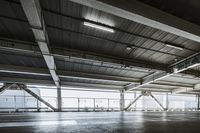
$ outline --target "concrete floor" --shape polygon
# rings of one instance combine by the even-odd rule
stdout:
[[[180,112],[174,113],[170,112],[166,113],[156,112],[101,112],[70,113],[66,112],[60,113],[47,113],[28,113],[6,114],[0,114],[0,133],[200,133],[200,112]]]

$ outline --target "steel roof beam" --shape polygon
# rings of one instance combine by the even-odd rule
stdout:
[[[173,44],[173,43],[168,42],[164,41],[151,37],[147,36],[132,32],[125,30],[121,28],[107,25],[100,22],[97,22],[93,20],[85,19],[87,18],[82,18],[78,17],[63,13],[49,9],[45,8],[42,8],[42,9],[44,12],[59,16],[63,16],[62,17],[74,20],[81,22],[86,22],[102,26],[112,29],[115,31],[120,32],[124,34],[124,33],[128,35],[132,35],[132,36],[144,39],[153,41],[159,43],[163,43],[161,44],[167,45],[168,43]],[[189,48],[185,48],[184,46],[184,49],[189,50],[194,52],[198,52],[198,50],[194,50]],[[137,48],[139,47],[137,46],[133,46]],[[49,27],[51,27],[50,25]],[[140,48],[142,48],[141,46]]]
[[[123,18],[142,24],[161,30],[167,32],[198,42],[200,42],[200,26],[194,24],[174,16],[157,9],[147,5],[143,3],[136,0],[127,1],[121,0],[70,0],[70,1],[94,8],[98,10],[106,12],[119,17]]]
[[[146,77],[145,77],[142,79],[140,84],[139,85],[134,83],[132,83],[126,86],[125,89],[127,91],[133,90],[136,89],[143,87],[145,87],[147,85],[152,84],[156,84],[155,81],[161,80],[167,77],[172,76],[177,73],[175,72],[168,72],[170,73],[162,72],[157,72],[159,73],[152,74]],[[177,72],[181,72],[187,69],[185,68],[181,69]]]
[[[197,53],[191,56],[180,61],[179,62],[172,65],[169,67],[174,71],[172,72],[176,73],[187,70],[191,68],[193,68],[200,65],[200,52]],[[199,72],[195,70],[191,71],[191,72],[190,71],[186,71],[186,73],[190,73],[193,72],[193,73],[196,72],[196,73],[195,75],[199,77]],[[195,88],[199,85],[197,83],[193,88]]]
[[[153,71],[166,71],[167,67],[167,66],[157,63],[149,62],[133,59],[135,60],[111,56],[84,51],[71,49],[65,48],[51,48],[52,52],[51,55],[55,57],[57,59],[65,59],[71,57],[93,60],[93,61],[104,62],[113,63],[117,65],[133,67],[136,67],[146,69]],[[28,44],[27,43],[29,42],[21,42],[17,40],[10,40],[2,38],[0,38],[0,44],[2,44],[0,47],[2,50],[9,51],[15,51],[15,52],[31,54],[37,55],[41,55],[39,50],[38,47]],[[14,43],[15,45],[13,46],[12,44]]]
[[[82,79],[98,81],[106,81],[126,83],[132,83],[139,84],[141,79],[128,77],[118,76],[105,75],[93,73],[78,72],[74,71],[75,72],[67,71],[57,70],[58,76],[61,78],[67,78]],[[47,69],[39,68],[28,67],[11,65],[6,65],[0,64],[0,72],[12,73],[21,74],[33,75],[42,76],[51,76],[48,72],[48,70]],[[191,88],[193,87],[193,85],[177,83],[176,82],[172,82],[158,81],[160,82],[155,82],[151,83],[151,85],[160,86],[180,87],[184,87]],[[143,88],[147,88],[149,87],[145,87]]]
[[[135,89],[140,87],[144,87],[146,85],[150,83],[154,83],[152,82],[159,80],[167,76],[168,76],[172,75],[170,73],[162,72],[157,75],[153,74],[147,77],[142,80],[143,82],[142,84],[138,85],[139,84],[134,84],[134,83],[127,86],[128,91],[129,89],[130,88],[135,88]],[[26,46],[25,49],[22,49],[24,50],[22,51],[27,50],[26,52],[30,52],[35,53],[37,52],[33,50],[31,52],[31,48],[34,48],[31,46]],[[18,44],[17,46],[16,44],[16,49],[20,49],[24,46],[22,44],[22,46]],[[62,52],[60,51],[61,52],[57,52],[59,53],[55,55],[59,56],[57,57],[65,58],[65,56],[58,54]],[[14,49],[13,48],[6,47],[2,47],[6,49],[7,48],[10,50],[10,49]],[[186,70],[184,67],[181,71],[178,72],[180,72]],[[171,68],[171,71],[173,71],[173,68]],[[163,75],[164,77],[162,77]]]
[[[20,0],[21,3],[27,18],[31,27],[36,40],[47,65],[54,81],[56,86],[59,87],[59,80],[58,75],[57,77],[55,70],[56,72],[56,67],[54,61],[54,59],[50,52],[48,45],[49,42],[47,33],[45,27],[44,21],[41,10],[39,2],[39,0],[29,0],[31,1],[24,0]]]
[[[172,94],[176,94],[184,92],[190,92],[194,89],[193,88],[181,87],[180,88],[174,89],[172,90]]]
[[[50,28],[54,30],[58,30],[66,32],[70,32],[71,33],[76,34],[89,38],[91,38],[99,40],[103,40],[108,42],[112,42],[118,44],[126,46],[130,46],[136,48],[142,49],[150,51],[164,54],[173,56],[178,57],[182,59],[183,58],[185,58],[185,56],[183,56],[176,54],[168,52],[157,50],[136,45],[132,43],[122,42],[123,41],[118,41],[111,39],[110,39],[103,37],[97,36],[90,34],[84,33],[79,31],[73,30],[66,28],[50,25],[46,25],[47,28]],[[6,16],[4,16],[0,15],[0,17],[9,19],[19,21],[18,19]],[[177,45],[169,42],[162,42],[163,43],[161,44],[168,45],[172,46]],[[178,46],[183,49],[192,51],[193,52],[197,52],[197,50],[195,50],[188,48],[182,47]],[[22,19],[20,22],[24,22]],[[151,38],[150,40],[152,40]],[[26,21],[25,22],[26,24]],[[154,40],[155,42],[155,39]]]
[[[51,75],[54,82],[57,87],[58,102],[58,110],[62,111],[61,110],[62,103],[61,101],[60,80],[57,74],[56,73],[56,66],[54,62],[54,57],[51,55],[50,50],[48,46],[49,45],[49,41],[46,29],[42,12],[40,5],[39,0],[20,0],[21,3],[26,16],[31,27],[31,28],[39,47],[42,54],[49,70]]]
[[[165,72],[161,72],[157,73],[154,73],[150,75],[145,77],[142,79],[140,84],[139,85],[137,84],[132,83],[126,86],[125,89],[127,91],[133,90],[138,88],[143,87],[152,83],[158,80],[160,80],[164,78],[172,75],[172,74]]]
[[[111,85],[99,84],[83,83],[62,81],[61,88],[63,87],[72,88],[78,88],[87,89],[85,88],[93,89],[110,90],[123,90],[124,88],[124,86]],[[53,86],[54,85],[53,81],[40,79],[24,78],[7,77],[0,77],[0,82],[15,83],[25,84],[39,86],[47,86],[46,88],[49,89],[48,86]],[[143,87],[145,88],[134,89],[134,91],[143,91],[160,92],[167,92],[171,93],[173,91],[164,89],[157,88],[153,88]]]
[[[83,83],[62,81],[61,83],[61,87],[65,87],[80,88],[85,88],[96,89],[100,89],[104,90],[102,89],[113,90],[119,90],[124,89],[124,86],[111,85],[99,84]],[[49,80],[38,79],[26,78],[22,78],[6,77],[0,77],[0,81],[2,82],[15,83],[25,84],[32,85],[38,85],[53,86],[54,84],[54,82]],[[47,88],[48,90],[48,87]]]
[[[85,79],[97,81],[117,82],[126,83],[133,83],[138,84],[140,83],[140,79],[136,78],[117,76],[106,75],[91,73],[79,72],[75,72],[67,71],[57,70],[58,75],[60,78]],[[20,66],[6,65],[0,64],[0,72],[12,73],[21,74],[33,75],[40,76],[51,76],[48,72],[48,70],[47,69],[39,68],[28,67]],[[161,81],[157,82],[151,83],[151,85],[160,86],[180,87],[184,87],[191,88],[193,87],[193,85],[177,83],[173,82],[174,83],[170,82]]]
[[[169,66],[169,70],[171,70],[167,73],[168,72],[162,72],[154,73],[148,76],[143,78],[141,84],[139,85],[133,83],[126,86],[126,91],[127,91],[139,88],[152,83],[158,80],[160,80],[173,75],[174,74],[179,73],[194,67],[200,65],[200,53],[197,53],[185,59],[174,65]]]
[[[100,84],[86,83],[74,82],[70,82],[62,81],[61,84],[62,82],[61,86],[64,87],[70,87],[85,88],[91,88],[92,89],[93,88],[100,89],[115,90],[120,90],[124,89],[124,86],[114,85],[110,85]]]
[[[92,73],[76,72],[67,71],[57,70],[58,76],[61,78],[70,78],[81,79],[85,79],[97,81],[104,81],[128,83],[134,82],[135,83],[139,83],[139,80],[141,79],[136,78],[126,77],[120,76],[122,77],[108,75],[96,74]],[[0,72],[12,73],[21,74],[33,75],[42,76],[51,76],[48,72],[48,70],[46,69],[40,68],[28,67],[20,66],[6,65],[0,64]]]

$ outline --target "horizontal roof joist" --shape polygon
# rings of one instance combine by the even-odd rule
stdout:
[[[115,76],[98,74],[89,73],[77,72],[66,71],[58,70],[57,72],[59,77],[64,79],[66,78],[84,80],[102,81],[106,81],[108,86],[109,84],[109,82],[116,83],[114,82],[119,83],[128,84],[133,83],[136,85],[140,85],[140,79],[136,78],[124,77]],[[1,63],[0,68],[0,72],[11,73],[21,74],[26,75],[34,75],[40,78],[40,76],[51,76],[48,71],[48,69],[35,68],[31,67],[16,66],[8,65],[2,65]],[[160,82],[155,82],[150,85],[153,85],[155,89],[164,86],[168,86],[173,88],[186,87],[191,88],[194,86],[192,85],[173,82],[159,81]],[[145,88],[145,86],[144,86],[141,88]],[[28,78],[26,81],[28,82]],[[65,82],[64,80],[62,83]],[[148,88],[147,86],[146,88]],[[150,88],[152,88],[151,86]]]

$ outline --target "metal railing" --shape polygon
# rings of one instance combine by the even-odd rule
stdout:
[[[119,99],[109,98],[93,98],[81,97],[83,98],[77,97],[64,97],[62,98],[63,104],[63,110],[66,111],[118,111],[120,110],[119,105]]]
[[[62,97],[62,110],[65,111],[119,111],[120,109],[120,99],[114,98],[98,98],[78,97]],[[8,112],[17,111],[52,111],[51,109],[47,107],[35,98],[31,96],[17,95],[0,95],[0,111],[10,111]],[[169,111],[192,111],[197,110],[197,102],[193,101],[184,101],[186,102],[180,101],[175,101],[173,100],[168,102]],[[160,109],[153,100],[146,99],[142,99],[137,101],[137,103],[132,106],[131,106],[130,110],[134,110],[153,111],[160,111]],[[55,107],[56,107],[57,103],[56,97],[45,96],[41,97],[46,100],[48,102]],[[125,105],[127,105],[134,99],[125,99]],[[177,104],[180,105],[179,103],[185,103],[184,107],[179,107],[173,106]],[[161,102],[164,102],[161,100],[160,98]]]
[[[24,111],[22,112],[29,111],[51,111],[50,109],[45,106],[41,105],[43,104],[39,102],[39,100],[31,96],[14,95],[0,95],[0,111],[2,112],[7,111],[12,112],[16,111],[14,112]]]

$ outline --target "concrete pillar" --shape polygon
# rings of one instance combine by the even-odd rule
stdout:
[[[58,88],[57,89],[57,111],[60,112],[62,111],[62,100],[61,87],[60,87]]]
[[[120,90],[120,111],[123,111],[125,106],[124,94],[124,90]]]
[[[163,94],[163,105],[166,109],[167,111],[168,109],[169,102],[168,98],[168,94],[167,92],[164,96]]]
[[[168,110],[169,104],[168,92],[166,95],[166,110]]]

